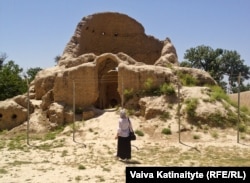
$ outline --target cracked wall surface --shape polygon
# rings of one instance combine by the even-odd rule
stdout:
[[[111,53],[116,54],[122,52],[127,54],[139,62],[143,62],[147,64],[154,64],[157,59],[161,56],[161,51],[163,47],[163,41],[160,41],[152,36],[148,36],[145,34],[143,26],[135,20],[126,15],[118,13],[104,12],[106,13],[99,13],[84,17],[81,21],[77,26],[76,30],[70,41],[67,45],[62,56],[62,60],[79,57],[80,55],[88,53],[94,53],[95,55],[99,55],[105,53]]]

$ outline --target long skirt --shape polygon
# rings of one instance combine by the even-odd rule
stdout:
[[[131,142],[129,137],[122,137],[118,136],[117,151],[117,157],[118,157],[122,159],[131,159]]]

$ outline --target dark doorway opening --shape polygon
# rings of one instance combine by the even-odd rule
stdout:
[[[121,103],[121,99],[119,94],[118,91],[118,79],[117,62],[114,61],[110,59],[105,59],[107,60],[103,60],[99,65],[98,70],[98,82],[99,96],[96,102],[96,107],[100,108],[101,109],[113,108],[120,104]]]

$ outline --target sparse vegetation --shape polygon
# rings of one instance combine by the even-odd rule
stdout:
[[[10,141],[8,142],[7,146],[9,150],[18,150],[16,149],[23,150],[27,150],[27,146],[25,145],[23,145],[24,140],[25,142],[26,136],[24,133],[21,133],[17,135],[12,137]]]
[[[0,140],[0,149],[4,148],[6,144],[6,141]]]
[[[247,132],[247,126],[246,125],[241,123],[240,125],[239,123],[239,131],[243,133],[243,132]]]
[[[221,101],[224,100],[231,104],[232,104],[232,102],[229,97],[221,87],[216,85],[212,85],[214,86],[210,86],[208,87],[212,90],[211,94],[210,98],[211,96],[211,102],[217,101]]]
[[[164,84],[160,86],[160,90],[161,94],[168,95],[175,95],[176,94],[174,86],[171,84],[164,83]]]
[[[124,96],[125,101],[127,101],[133,98],[134,92],[133,88],[129,89],[125,89],[123,94]]]
[[[178,75],[182,85],[187,86],[196,86],[198,82],[197,79],[192,76],[193,75],[181,73],[179,71]]]
[[[144,133],[140,130],[136,130],[135,133],[136,134],[139,136],[144,136]]]
[[[2,168],[0,168],[0,174],[7,174],[8,172],[6,169]]]
[[[81,163],[78,167],[79,170],[85,170],[87,168],[83,165]]]
[[[61,156],[62,157],[63,157],[67,156],[68,152],[67,150],[63,150]]]
[[[58,134],[62,132],[64,128],[65,127],[61,126],[59,127],[53,131],[49,131],[45,136],[43,140],[45,141],[50,140],[54,140]]]
[[[166,121],[166,120],[171,118],[171,115],[169,111],[165,111],[160,115],[160,119],[164,121]]]
[[[193,134],[193,139],[198,140],[196,139],[200,139],[200,135],[196,134],[194,136]]]
[[[153,79],[151,78],[147,78],[147,79],[144,83],[144,91],[142,93],[145,95],[152,96],[156,96],[160,95],[159,87],[155,87],[153,84]]]
[[[171,129],[169,128],[164,128],[161,133],[167,135],[171,135],[172,133]]]
[[[196,98],[192,98],[188,99],[185,101],[186,105],[186,110],[188,117],[188,118],[192,118],[196,117],[196,113],[195,111],[198,105],[198,99]]]
[[[80,176],[76,176],[75,179],[77,182],[81,181],[82,179],[82,177]]]
[[[212,137],[216,139],[218,139],[219,135],[218,132],[214,131],[212,131],[211,134]]]

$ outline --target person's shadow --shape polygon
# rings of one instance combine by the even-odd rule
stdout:
[[[119,160],[125,164],[141,164],[141,162],[136,160],[129,160],[127,161]]]

